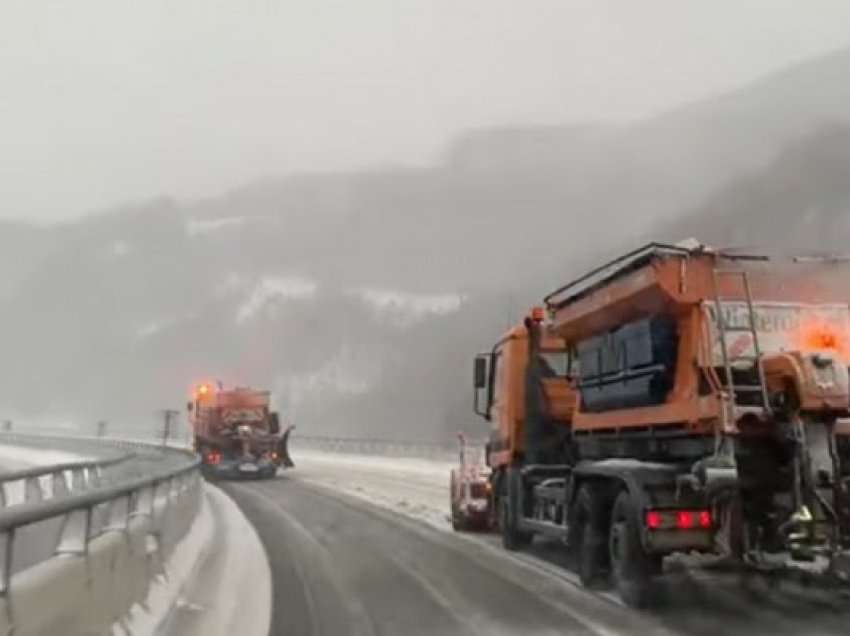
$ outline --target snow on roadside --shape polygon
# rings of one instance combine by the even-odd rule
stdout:
[[[36,466],[50,465],[87,459],[78,454],[65,451],[50,449],[41,449],[23,446],[0,444],[0,466],[5,470],[14,470]]]
[[[210,550],[214,535],[213,517],[207,497],[202,495],[202,505],[188,532],[176,547],[166,567],[167,576],[155,579],[150,587],[144,604],[137,604],[132,607],[126,621],[127,633],[151,636],[161,633],[161,626],[166,623],[180,600],[184,587],[190,580],[203,556]]]
[[[150,609],[146,626],[131,633],[143,635],[179,634],[183,636],[227,636],[238,633],[242,636],[264,636],[270,632],[272,607],[272,582],[270,566],[262,543],[256,531],[232,498],[216,487],[206,483],[202,518],[197,518],[192,530],[202,537],[183,541],[172,559],[168,571],[176,573],[173,584],[161,590],[157,609]],[[144,614],[136,617],[144,621]]]
[[[449,476],[454,464],[446,461],[339,454],[295,449],[291,452],[297,468],[288,474],[293,478],[352,496],[426,523],[440,530],[449,530]]]

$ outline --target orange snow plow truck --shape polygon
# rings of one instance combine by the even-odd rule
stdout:
[[[640,607],[653,602],[665,555],[701,551],[743,566],[821,574],[834,583],[850,582],[850,393],[847,382],[850,353],[850,272],[841,259],[777,259],[718,252],[702,246],[684,247],[652,244],[605,265],[548,295],[545,308],[536,309],[475,361],[475,410],[493,424],[487,446],[491,497],[490,507],[507,549],[518,550],[539,534],[565,541],[583,585],[615,587],[626,603]]]
[[[281,431],[278,414],[270,409],[270,392],[245,388],[223,389],[220,385],[200,384],[194,390],[193,398],[187,405],[190,423],[192,427],[195,451],[202,457],[202,473],[209,478],[270,478],[276,475],[278,468],[290,468],[294,466],[288,451],[288,439],[293,426]]]

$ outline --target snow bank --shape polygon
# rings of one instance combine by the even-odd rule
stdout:
[[[126,621],[126,633],[142,636],[151,636],[162,632],[162,626],[166,623],[174,608],[179,605],[184,586],[190,581],[203,555],[210,550],[214,535],[213,526],[213,516],[206,495],[198,513],[189,531],[177,546],[165,568],[166,576],[156,578],[151,585],[144,607],[135,605]]]
[[[352,496],[423,522],[442,530],[450,529],[448,514],[449,506],[449,473],[456,464],[432,460],[337,454],[295,449],[291,452],[297,468],[289,474],[293,478]]]
[[[207,484],[203,524],[199,534],[204,542],[203,546],[186,538],[175,555],[180,557],[180,570],[175,562],[175,583],[162,593],[159,606],[167,611],[151,612],[162,617],[156,624],[156,634],[179,634],[183,636],[229,636],[236,633],[242,636],[266,636],[270,631],[272,606],[272,581],[270,567],[262,544],[254,528],[231,498],[218,488]],[[152,634],[149,629],[130,632],[134,634]]]

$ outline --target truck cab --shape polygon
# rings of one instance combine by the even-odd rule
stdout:
[[[509,330],[494,346],[491,351],[476,358],[476,390],[475,411],[492,424],[485,458],[489,467],[497,469],[522,461],[537,463],[554,459],[566,461],[569,451],[566,445],[569,435],[569,429],[577,398],[572,379],[575,361],[564,340],[547,334],[542,328],[542,320],[530,317]]]

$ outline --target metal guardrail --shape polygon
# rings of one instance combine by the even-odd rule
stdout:
[[[108,634],[147,599],[152,582],[166,573],[166,565],[180,541],[188,534],[202,502],[202,481],[199,470],[200,460],[191,451],[159,442],[37,435],[30,440],[97,444],[127,451],[123,456],[96,461],[71,462],[47,467],[0,473],[0,491],[15,481],[55,480],[49,500],[34,492],[25,502],[0,508],[0,633],[21,636]],[[334,452],[444,460],[456,458],[457,443],[445,443],[300,435],[292,441],[296,446]],[[181,464],[116,484],[107,484],[96,476],[108,466],[126,461],[135,450],[142,459],[148,453],[185,457]],[[27,543],[48,542],[47,559],[28,562]],[[21,443],[28,438],[19,434],[0,434],[0,442]],[[87,481],[81,488],[80,473]]]
[[[189,530],[201,503],[200,459],[188,451],[156,446],[161,453],[182,454],[187,459],[184,464],[123,483],[105,486],[91,481],[87,489],[70,487],[47,500],[32,500],[0,509],[0,633],[31,634],[82,634],[109,633],[113,624],[121,622],[135,604],[144,603],[151,581],[164,571],[164,565],[180,540]],[[19,572],[15,571],[16,539],[30,528],[53,520],[57,522],[56,542],[50,551],[55,556]],[[12,478],[30,480],[61,474],[56,480],[60,485],[67,471],[92,471],[93,475],[105,466],[125,462],[129,455],[104,460],[76,462],[2,474],[0,480]],[[136,447],[154,448],[137,442]]]
[[[46,498],[41,479],[48,477],[51,482],[51,497],[67,496],[73,492],[99,487],[103,480],[103,474],[105,469],[122,464],[136,456],[135,451],[111,458],[77,461],[10,471],[0,472],[0,508],[5,508],[9,503],[8,485],[21,481],[24,485],[24,502],[42,502]]]

